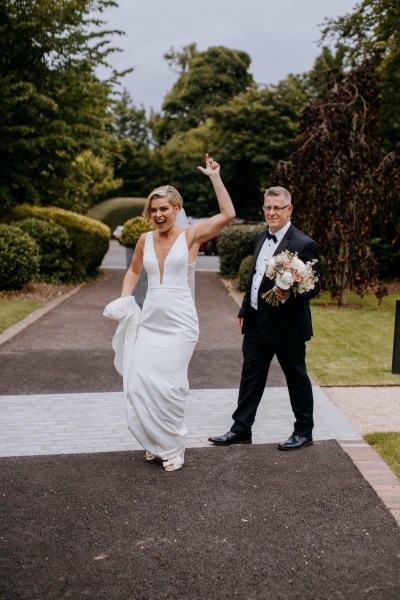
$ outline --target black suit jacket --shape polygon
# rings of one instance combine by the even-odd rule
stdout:
[[[314,289],[303,294],[291,294],[287,300],[275,307],[268,304],[260,296],[274,286],[274,280],[267,279],[264,274],[258,293],[258,325],[263,327],[265,338],[273,344],[282,343],[293,343],[304,342],[310,339],[313,333],[309,300],[319,294],[320,286],[318,282]],[[298,257],[305,262],[318,259],[318,248],[316,242],[295,227],[291,225],[274,253],[276,255],[285,250],[298,253]],[[267,231],[258,235],[256,239],[254,255],[247,282],[245,295],[238,316],[244,318],[243,334],[246,332],[246,318],[251,308],[250,302],[252,281],[255,271],[256,262],[262,246],[265,240]],[[318,264],[313,265],[316,272]]]

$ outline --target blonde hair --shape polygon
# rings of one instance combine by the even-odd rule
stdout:
[[[144,218],[149,223],[151,219],[151,212],[150,214],[151,204],[151,200],[159,198],[166,198],[171,205],[180,209],[182,208],[183,204],[183,200],[179,192],[172,186],[168,185],[164,185],[157,188],[152,191],[149,195],[145,203],[144,209],[142,214]]]

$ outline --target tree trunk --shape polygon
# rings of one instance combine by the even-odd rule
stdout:
[[[346,306],[346,301],[345,295],[348,279],[347,275],[348,273],[348,263],[345,257],[345,242],[343,237],[340,242],[338,254],[338,264],[336,280],[337,281],[338,301],[338,306]]]

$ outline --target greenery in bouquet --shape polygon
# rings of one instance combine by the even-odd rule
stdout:
[[[141,216],[137,216],[129,220],[124,224],[124,228],[120,240],[121,244],[127,247],[131,248],[135,247],[141,235],[149,231],[154,230],[154,226],[153,223],[147,223],[145,219]]]

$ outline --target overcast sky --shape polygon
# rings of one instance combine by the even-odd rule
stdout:
[[[326,17],[337,17],[352,11],[357,2],[353,0],[119,0],[119,9],[109,9],[103,16],[108,27],[125,31],[126,35],[115,39],[115,45],[123,49],[123,53],[115,54],[111,61],[119,70],[134,66],[134,72],[124,77],[123,84],[130,93],[135,105],[159,110],[166,94],[177,79],[177,74],[171,71],[162,55],[173,46],[177,50],[195,41],[200,51],[212,46],[222,46],[247,52],[252,59],[250,70],[256,82],[262,84],[276,84],[290,73],[301,73],[310,69],[320,50],[317,44],[320,38],[320,25]]]

